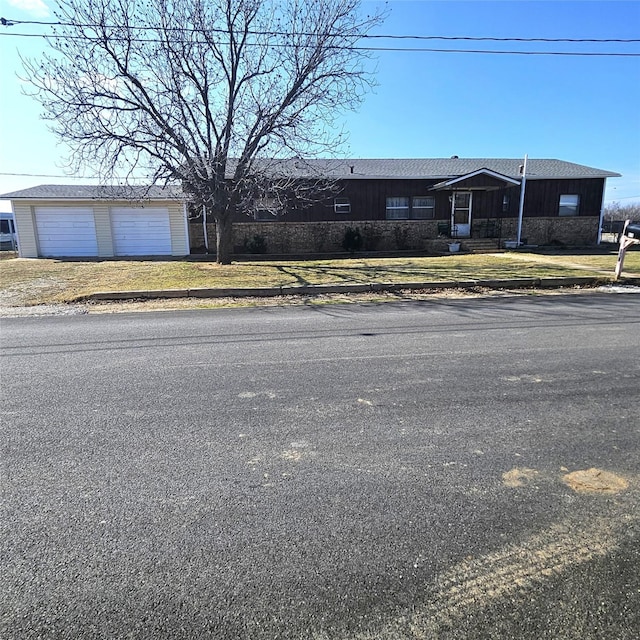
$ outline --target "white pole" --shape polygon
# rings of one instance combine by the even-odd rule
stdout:
[[[525,153],[524,160],[523,170],[522,172],[521,187],[518,218],[517,239],[517,246],[520,246],[521,240],[522,227],[524,206],[526,183],[526,176],[528,156]]]
[[[450,229],[450,237],[455,238],[457,234],[455,232],[455,200],[456,192],[452,190],[451,201],[451,207],[450,218],[451,222]]]
[[[184,228],[186,247],[186,253],[187,255],[191,253],[191,245],[189,224],[188,217],[188,209],[186,201],[183,201],[183,214]]]
[[[206,206],[204,205],[202,206],[203,218],[203,228],[205,248],[207,253],[209,252],[208,232],[207,229],[207,217]]]
[[[599,221],[598,233],[597,240],[597,245],[600,245],[602,241],[602,230],[604,218],[605,204],[606,180],[604,177],[603,184],[603,188],[601,206]]]

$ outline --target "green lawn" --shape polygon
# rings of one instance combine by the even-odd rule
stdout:
[[[580,255],[568,254],[544,255],[519,252],[489,255],[484,254],[417,258],[316,260],[312,261],[271,261],[241,262],[226,266],[200,260],[141,261],[125,260],[66,261],[50,259],[5,259],[0,262],[0,294],[5,304],[33,304],[71,301],[98,291],[143,290],[198,288],[234,288],[349,283],[391,283],[406,282],[600,275],[611,278],[616,262],[616,254]],[[624,276],[640,276],[640,250],[627,253]]]

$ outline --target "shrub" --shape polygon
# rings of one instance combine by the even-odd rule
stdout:
[[[251,240],[245,238],[243,244],[244,252],[254,254],[267,254],[267,245],[266,240],[264,236],[259,234],[255,234]]]
[[[397,250],[406,250],[410,248],[409,243],[409,233],[407,227],[398,226],[394,226],[394,234],[396,246]]]
[[[375,251],[378,247],[379,244],[382,239],[382,233],[377,230],[374,226],[368,225],[370,226],[365,226],[363,233],[363,248],[367,251]]]
[[[363,240],[362,235],[359,228],[348,227],[345,231],[344,236],[342,243],[342,246],[344,250],[350,253],[353,253],[360,250],[363,244]]]

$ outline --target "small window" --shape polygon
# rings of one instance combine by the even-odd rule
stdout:
[[[254,202],[254,214],[253,216],[256,221],[275,221],[279,214],[279,207],[277,201],[273,198],[262,198]]]
[[[413,219],[433,219],[435,216],[435,196],[417,196],[412,198],[411,217]]]
[[[347,214],[351,213],[351,206],[350,201],[348,197],[335,197],[334,200],[334,212],[337,214]]]
[[[575,194],[561,194],[559,201],[559,216],[574,216],[578,215],[579,203],[579,195]]]
[[[10,227],[8,219],[2,219],[4,220],[0,220],[0,232],[6,234],[11,233]]]
[[[271,211],[266,209],[257,209],[254,213],[254,219],[257,221],[275,221],[277,217],[277,213]]]
[[[510,195],[506,193],[503,197],[502,202],[502,212],[506,214],[509,210],[510,202]]]
[[[409,219],[409,197],[390,197],[386,199],[386,218],[395,220],[400,219]]]

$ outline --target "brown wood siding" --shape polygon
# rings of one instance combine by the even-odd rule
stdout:
[[[579,203],[578,216],[599,216],[602,203],[602,196],[604,185],[604,179],[598,178],[591,179],[551,180],[529,180],[526,184],[526,189],[524,217],[551,217],[558,216],[559,200],[561,194],[579,194]]]
[[[357,180],[344,180],[342,190],[336,195],[349,198],[352,210],[347,214],[334,212],[333,197],[304,208],[290,208],[280,220],[288,222],[354,221],[373,220],[386,220],[386,198],[394,197],[435,196],[435,219],[449,219],[449,193],[430,191],[430,187],[436,184],[439,180],[409,180],[359,179]],[[236,221],[247,221],[246,217],[239,216]]]
[[[472,218],[500,218],[517,216],[519,196],[520,192],[520,188],[515,186],[508,188],[485,192],[477,191],[473,191],[473,201]],[[503,211],[503,197],[508,194],[509,200],[507,211]]]
[[[350,213],[334,213],[333,196],[304,208],[291,205],[285,214],[276,220],[287,222],[360,221],[386,219],[386,198],[392,197],[435,196],[435,220],[449,220],[451,191],[430,191],[430,187],[443,180],[413,179],[348,179],[343,181],[343,189],[336,195],[349,198],[351,209]],[[528,180],[526,187],[525,217],[557,217],[560,194],[578,194],[580,198],[579,216],[598,216],[600,212],[604,180],[600,178],[590,179],[550,180]],[[502,189],[473,192],[473,218],[512,218],[518,215],[520,192],[519,186],[511,186]],[[233,221],[238,222],[249,222],[252,218],[239,213]],[[508,211],[503,211],[503,196],[509,195]]]

